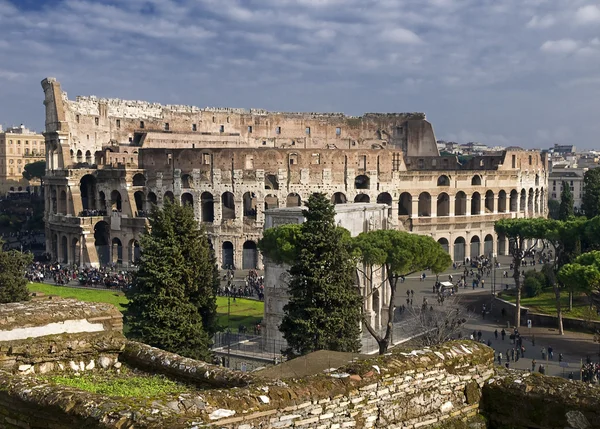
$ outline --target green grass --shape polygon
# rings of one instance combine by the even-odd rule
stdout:
[[[188,392],[194,389],[186,385],[174,381],[160,375],[142,375],[127,370],[118,375],[116,372],[108,372],[88,373],[80,375],[58,375],[39,377],[43,380],[58,385],[71,387],[93,393],[114,397],[161,397]]]
[[[577,318],[591,320],[600,320],[595,311],[589,311],[589,302],[587,297],[583,294],[576,294],[573,298],[573,307],[572,311],[568,311],[569,305],[568,293],[564,291],[561,294],[561,308],[563,313],[563,317]],[[521,305],[528,308],[537,313],[552,315],[556,315],[556,298],[553,290],[544,290],[541,294],[533,298],[529,298],[522,295]],[[510,302],[516,302],[516,296],[513,291],[508,292],[502,292],[500,298]]]
[[[125,310],[124,306],[128,301],[124,294],[118,291],[85,289],[36,283],[29,283],[29,290],[32,292],[41,292],[47,295],[55,295],[67,298],[72,298],[87,302],[101,302],[113,304],[121,311]],[[231,298],[230,319],[231,330],[236,331],[241,324],[247,326],[249,331],[252,331],[252,327],[262,320],[264,311],[264,303],[256,300],[242,299],[237,298],[235,301]],[[225,329],[228,325],[228,309],[227,298],[223,297],[217,297],[217,303],[218,323]]]

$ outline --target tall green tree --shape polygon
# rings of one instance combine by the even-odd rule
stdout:
[[[323,194],[313,194],[309,199],[303,214],[306,220],[301,226],[297,244],[298,257],[290,269],[289,301],[284,307],[284,316],[279,328],[288,344],[288,348],[284,352],[285,356],[292,357],[323,349],[337,351],[358,352],[360,348],[360,325],[362,298],[355,287],[354,277],[355,265],[349,252],[350,246],[350,235],[348,231],[336,226],[334,218],[334,207]]]
[[[163,208],[154,207],[149,218],[150,227],[140,240],[141,256],[138,270],[134,277],[132,288],[126,293],[129,300],[125,317],[130,328],[130,336],[150,345],[189,357],[199,359],[205,359],[209,357],[210,338],[217,328],[216,315],[216,294],[219,284],[219,279],[216,261],[205,231],[199,228],[190,205],[185,206],[165,200]]]
[[[562,181],[561,199],[559,209],[559,214],[558,219],[565,221],[574,215],[574,200],[571,191],[570,184],[566,181]]]
[[[584,187],[582,201],[582,209],[586,217],[590,219],[596,216],[600,215],[600,169],[594,168],[585,172],[584,177]]]
[[[542,235],[547,227],[545,223],[546,219],[540,218],[529,219],[525,218],[519,219],[505,219],[497,221],[494,227],[497,234],[506,237],[509,241],[510,247],[510,251],[513,261],[513,276],[515,283],[517,294],[516,299],[515,326],[519,328],[521,320],[521,299],[523,282],[521,280],[521,267],[524,256],[527,251],[531,250],[527,245],[527,241],[531,239],[536,239]]]
[[[394,230],[377,230],[359,234],[353,241],[358,259],[362,265],[362,273],[366,278],[371,287],[370,293],[366,296],[367,300],[376,292],[382,297],[381,288],[388,284],[390,292],[388,307],[387,323],[385,332],[382,336],[370,324],[368,319],[364,316],[363,321],[367,329],[378,343],[380,354],[384,354],[389,347],[392,340],[395,299],[398,284],[401,277],[425,270],[430,269],[434,274],[438,274],[448,268],[452,262],[450,257],[440,244],[430,237]],[[379,267],[384,267],[383,276],[381,284],[375,284],[373,273],[377,271]]]
[[[6,251],[2,250],[3,241],[0,241],[0,303],[8,303],[13,302],[26,301],[30,299],[27,283],[25,276],[27,268],[31,263],[33,259],[31,254],[27,254],[14,250]]]
[[[34,178],[39,178],[43,186],[43,182],[42,180],[45,174],[46,164],[45,160],[42,160],[27,164],[23,167],[23,176],[26,180],[30,180]]]
[[[572,263],[566,264],[562,267],[558,273],[560,280],[573,291],[582,292],[590,296],[593,291],[600,288],[600,251],[593,251],[585,253],[574,259]]]

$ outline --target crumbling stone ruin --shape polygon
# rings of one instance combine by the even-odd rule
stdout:
[[[264,225],[266,209],[300,206],[313,192],[325,192],[334,203],[378,203],[387,205],[389,226],[432,236],[442,244],[456,261],[483,254],[507,254],[507,238],[494,235],[493,223],[502,218],[546,216],[547,209],[547,156],[538,152],[511,148],[501,153],[473,158],[461,166],[455,156],[439,155],[433,128],[422,113],[365,114],[357,118],[340,114],[266,112],[262,110],[200,108],[189,106],[165,106],[145,102],[83,97],[70,100],[53,77],[42,81],[45,96],[47,176],[44,180],[46,200],[46,249],[58,261],[88,266],[111,262],[131,264],[139,257],[139,237],[146,227],[146,216],[152,204],[161,204],[166,199],[175,199],[193,206],[197,220],[207,229],[220,266],[247,269],[263,266],[256,245]]]
[[[110,306],[58,299],[19,304],[0,305],[0,428],[170,428],[175,429],[209,427],[248,429],[298,427],[311,429],[372,428],[378,427],[433,428],[600,428],[600,391],[599,387],[557,378],[495,368],[493,349],[471,341],[453,341],[434,348],[397,350],[376,358],[324,351],[309,355],[298,365],[293,361],[252,373],[243,373],[186,358],[125,339],[119,329],[119,312]],[[165,375],[191,386],[188,392],[172,396],[127,398],[90,393],[46,380],[48,374],[76,375],[91,372],[111,372],[116,378],[125,366]],[[23,329],[37,336],[25,345],[22,341]],[[110,365],[102,365],[103,357],[110,357]],[[332,359],[341,366],[330,369]]]

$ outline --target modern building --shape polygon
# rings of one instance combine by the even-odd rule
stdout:
[[[139,251],[138,239],[145,230],[148,210],[154,204],[161,205],[166,198],[192,205],[197,219],[207,230],[220,265],[245,269],[263,266],[256,245],[263,231],[266,209],[300,206],[313,192],[325,192],[334,204],[373,203],[387,204],[389,226],[434,237],[457,262],[476,255],[508,252],[507,240],[494,234],[494,221],[507,218],[547,216],[547,155],[515,148],[491,155],[475,156],[461,165],[455,155],[440,156],[432,126],[422,113],[365,114],[359,117],[333,113],[283,113],[252,109],[206,108],[162,105],[138,101],[81,97],[71,101],[55,79],[49,78],[41,82],[45,93],[47,174],[45,178],[47,251],[58,261],[88,265],[116,262],[126,265],[135,261]]]
[[[549,193],[550,199],[560,201],[563,182],[566,182],[570,187],[574,203],[574,211],[578,213],[581,209],[584,186],[584,175],[588,168],[554,168],[552,172],[549,175]]]
[[[18,127],[7,128],[4,132],[0,126],[0,194],[4,195],[10,192],[22,192],[29,191],[30,182],[23,178],[23,168],[27,164],[45,159],[45,139],[43,135],[31,131],[22,125]]]

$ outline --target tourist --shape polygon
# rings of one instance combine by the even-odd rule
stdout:
[[[549,346],[548,349],[548,355],[551,360],[553,360],[553,350],[552,346]]]
[[[542,360],[546,360],[546,350],[543,346],[541,349],[541,352]]]
[[[496,341],[498,338],[498,331],[496,328],[494,332],[495,337]]]
[[[506,332],[504,328],[503,328],[501,332],[502,341],[504,341],[505,340]]]
[[[534,372],[535,372],[536,365],[537,363],[535,359],[533,359],[532,362],[532,367],[531,371]]]

